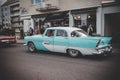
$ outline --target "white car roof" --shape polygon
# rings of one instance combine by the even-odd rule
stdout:
[[[66,30],[68,34],[68,36],[71,36],[71,32],[79,30],[80,30],[84,31],[82,29],[73,27],[49,27],[51,28],[47,28],[47,30],[50,29],[55,29],[53,30],[57,29]],[[84,36],[88,36],[86,34],[88,33],[84,34],[85,33],[81,34]]]
[[[82,30],[80,28],[70,27],[52,27],[47,29],[63,29],[70,32],[77,30]]]

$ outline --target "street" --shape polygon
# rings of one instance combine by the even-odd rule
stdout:
[[[71,57],[64,54],[49,52],[37,51],[34,53],[30,53],[28,52],[26,47],[22,44],[15,44],[8,47],[0,48],[0,80],[120,80],[119,74],[120,76],[119,61],[119,56],[120,58],[119,52],[115,52],[115,50],[111,56],[107,57],[90,56],[86,56],[77,58],[71,58]]]

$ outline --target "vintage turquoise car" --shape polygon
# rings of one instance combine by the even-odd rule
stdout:
[[[101,55],[106,56],[110,54],[112,50],[112,46],[111,46],[110,42],[112,38],[110,37],[94,37],[87,35],[88,34],[81,29],[72,27],[50,27],[52,28],[47,28],[44,33],[43,35],[39,35],[27,36],[24,38],[25,45],[27,45],[28,49],[28,51],[33,52],[36,50],[51,51],[53,52],[66,53],[73,57],[77,57],[79,55]]]

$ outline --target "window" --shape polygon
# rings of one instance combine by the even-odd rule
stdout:
[[[7,11],[7,7],[5,7],[5,11]]]
[[[71,33],[71,37],[79,37],[84,36],[88,36],[88,35],[85,31],[81,30],[77,30],[72,32]]]
[[[44,2],[44,0],[31,0],[32,4],[41,4],[39,3]]]
[[[6,23],[6,26],[8,26],[8,23]]]
[[[54,36],[54,34],[55,30],[47,30],[46,34],[45,35],[49,37]]]
[[[5,16],[7,16],[7,13],[5,13]]]
[[[57,30],[57,32],[56,36],[67,37],[67,32],[64,30]]]
[[[1,8],[2,13],[3,12],[3,8]]]

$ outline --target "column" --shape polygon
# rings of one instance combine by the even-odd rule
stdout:
[[[34,30],[35,25],[34,27],[34,21],[31,17],[30,23],[31,21],[31,26]]]
[[[69,11],[69,27],[73,27],[74,26],[74,22],[73,15],[72,16],[71,11]]]
[[[100,7],[99,6],[97,10],[96,21],[96,33],[102,35],[102,8]]]

